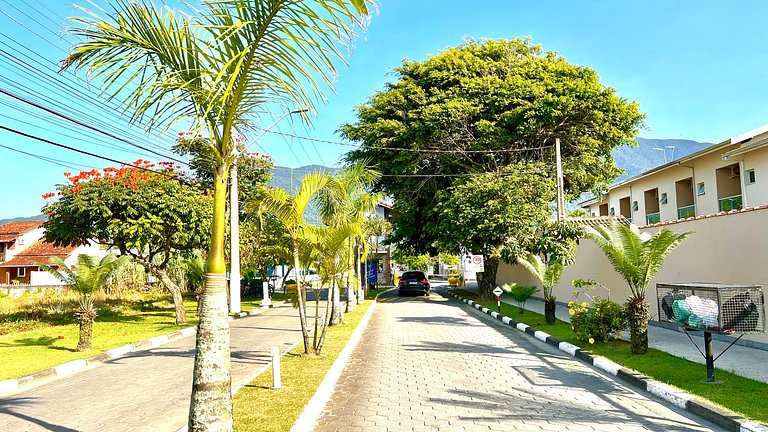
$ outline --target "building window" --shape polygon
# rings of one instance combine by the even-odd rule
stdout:
[[[754,169],[751,169],[747,171],[747,184],[754,184],[756,180],[755,179],[755,174]]]
[[[17,277],[26,277],[26,267],[20,267],[18,268],[17,269]]]
[[[705,194],[705,186],[704,182],[701,182],[697,184],[697,195],[699,195],[700,196]]]
[[[661,193],[660,202],[663,206],[664,205],[668,203],[668,198],[667,193]]]
[[[638,201],[633,201],[632,206],[632,211],[638,211],[639,208]]]

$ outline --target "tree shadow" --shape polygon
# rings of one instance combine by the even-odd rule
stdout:
[[[9,415],[34,424],[49,431],[58,432],[77,432],[77,430],[67,427],[50,423],[44,420],[24,414],[15,410],[19,408],[32,405],[35,401],[33,398],[25,397],[0,399],[0,415]]]
[[[23,338],[15,339],[11,342],[0,343],[0,346],[5,347],[33,346],[45,346],[53,348],[60,348],[58,347],[51,347],[51,345],[59,340],[58,337],[41,336],[34,338]]]

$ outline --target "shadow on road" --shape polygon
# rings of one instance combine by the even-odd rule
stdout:
[[[77,430],[63,426],[53,424],[37,418],[31,417],[22,413],[15,411],[14,408],[21,408],[32,404],[35,402],[33,398],[19,397],[18,398],[0,399],[0,415],[10,415],[37,425],[49,431],[62,432],[77,432]]]

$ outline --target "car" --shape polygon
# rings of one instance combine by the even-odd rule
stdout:
[[[400,296],[410,293],[417,293],[425,296],[429,295],[431,290],[430,283],[425,273],[421,271],[406,271],[399,277],[398,294]]]

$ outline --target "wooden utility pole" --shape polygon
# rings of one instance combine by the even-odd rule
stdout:
[[[560,139],[556,137],[556,152],[557,186],[557,222],[564,220],[564,186],[560,143]]]

